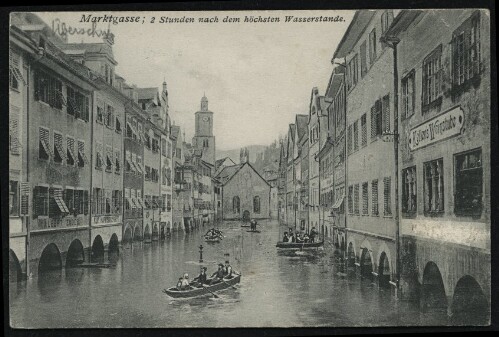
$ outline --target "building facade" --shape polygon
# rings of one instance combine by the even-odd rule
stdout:
[[[402,11],[385,35],[400,40],[397,46],[398,56],[396,65],[398,69],[400,94],[399,114],[400,118],[400,184],[401,224],[402,295],[419,300],[422,308],[443,308],[459,319],[464,312],[485,316],[485,322],[489,318],[490,298],[490,222],[490,130],[490,21],[486,11],[474,10],[450,11]]]

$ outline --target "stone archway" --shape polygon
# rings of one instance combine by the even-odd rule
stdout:
[[[94,239],[92,246],[92,251],[91,249],[92,255],[92,260],[100,260],[104,258],[104,245],[102,237],[99,235],[97,235]]]
[[[488,301],[483,292],[482,289],[478,283],[473,277],[466,275],[457,282],[454,292],[451,309],[452,313],[452,320],[454,324],[461,325],[480,325],[488,323],[490,316],[490,307]]]
[[[387,254],[383,251],[380,256],[380,257],[378,265],[378,280],[380,288],[390,288],[390,284],[391,274],[389,258],[388,258]]]
[[[426,264],[423,275],[423,279],[421,299],[420,306],[423,311],[427,311],[428,309],[442,311],[446,311],[448,306],[445,288],[441,274],[438,267],[435,263],[430,261]]]
[[[9,282],[18,282],[22,280],[22,270],[21,265],[16,255],[13,250],[9,249]]]
[[[371,281],[373,280],[373,273],[372,275],[373,268],[373,264],[370,252],[367,248],[363,248],[361,253],[360,264],[360,270],[361,278],[364,279]]]
[[[84,248],[80,240],[76,239],[71,242],[71,243],[68,249],[66,257],[66,265],[65,263],[66,268],[70,268],[78,265],[79,264],[83,263],[85,259],[84,254]]]
[[[56,244],[52,243],[44,248],[40,257],[38,270],[40,274],[47,271],[54,270],[58,270],[62,269],[62,260],[61,256],[60,251]]]

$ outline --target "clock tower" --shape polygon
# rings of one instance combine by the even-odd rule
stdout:
[[[195,134],[193,138],[193,146],[197,149],[202,150],[202,160],[209,163],[213,165],[215,164],[215,138],[213,135],[213,112],[209,111],[208,106],[208,100],[206,96],[203,96],[201,100],[201,109],[195,113]]]

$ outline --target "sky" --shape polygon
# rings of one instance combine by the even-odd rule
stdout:
[[[115,36],[113,48],[114,56],[118,63],[115,72],[124,78],[128,84],[135,84],[140,87],[161,87],[164,80],[168,83],[170,114],[174,122],[184,130],[188,141],[194,135],[194,113],[199,110],[201,98],[205,93],[209,101],[209,109],[214,112],[214,131],[217,149],[228,150],[250,145],[267,145],[286,133],[288,124],[294,122],[294,114],[307,114],[312,88],[318,87],[320,95],[324,93],[333,68],[330,61],[334,51],[353,17],[354,11],[322,11],[290,11],[206,12],[66,12],[37,13],[50,27],[55,19],[75,28],[90,28],[92,23],[80,22],[82,15],[138,15],[146,20],[142,23],[97,24],[97,29],[110,29]],[[343,22],[332,22],[284,23],[285,14],[299,17],[322,16],[343,16]],[[281,23],[222,23],[224,16],[239,17],[243,21],[245,16],[280,17]],[[159,23],[161,16],[170,17],[195,17],[196,23]],[[79,35],[69,35],[69,42],[99,42],[98,38]],[[196,18],[218,16],[219,23],[199,23]],[[152,17],[156,18],[155,23],[149,23]]]

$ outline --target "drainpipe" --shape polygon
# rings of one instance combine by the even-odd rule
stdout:
[[[396,233],[396,278],[397,276],[396,284],[397,296],[400,285],[401,264],[400,259],[400,226],[399,203],[399,150],[398,115],[398,61],[397,46],[400,41],[401,40],[394,36],[384,36],[379,40],[386,43],[389,47],[393,49],[393,70],[394,78],[393,76],[394,84],[394,129],[392,134],[394,141],[394,155],[395,177],[395,211]]]

